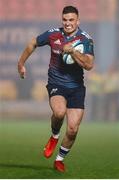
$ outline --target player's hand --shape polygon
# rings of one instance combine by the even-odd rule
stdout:
[[[21,78],[24,79],[26,74],[26,70],[25,66],[20,63],[18,63],[18,71],[20,75]]]
[[[70,53],[68,54],[72,53],[73,50],[72,43],[68,42],[70,43],[65,44],[63,47],[63,53]]]

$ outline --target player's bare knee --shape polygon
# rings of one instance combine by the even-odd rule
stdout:
[[[65,113],[65,111],[63,110],[59,110],[55,112],[54,113],[55,118],[60,119],[64,119]]]

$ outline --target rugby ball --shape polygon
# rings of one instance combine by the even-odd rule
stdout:
[[[72,45],[72,47],[76,50],[77,50],[82,53],[84,53],[84,45],[82,44],[81,43],[79,40],[76,40]],[[64,63],[69,64],[74,64],[75,62],[71,56],[72,55],[66,53],[63,55],[63,59]]]

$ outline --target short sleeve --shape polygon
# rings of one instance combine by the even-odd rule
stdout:
[[[42,34],[36,37],[37,43],[38,47],[39,46],[49,45],[49,32],[47,31]]]
[[[94,44],[92,39],[87,39],[87,41],[85,43],[85,54],[90,54],[94,56]]]

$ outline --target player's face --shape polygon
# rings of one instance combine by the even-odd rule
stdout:
[[[65,33],[69,35],[70,36],[74,33],[79,25],[79,17],[74,13],[69,13],[67,14],[63,14],[62,17],[62,22]]]

